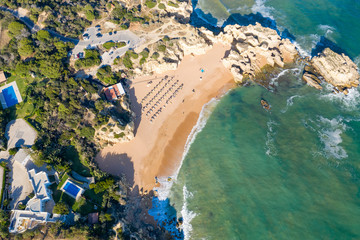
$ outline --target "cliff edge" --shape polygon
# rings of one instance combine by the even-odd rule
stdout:
[[[360,77],[357,66],[349,57],[344,54],[340,54],[336,53],[329,48],[326,48],[318,55],[312,58],[307,64],[304,71],[303,78],[309,85],[314,87],[320,89],[322,88],[321,84],[323,80],[329,83],[334,86],[334,92],[343,92],[347,94],[349,89],[353,87],[357,87],[359,84],[359,79]]]

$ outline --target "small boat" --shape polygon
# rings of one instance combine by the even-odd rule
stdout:
[[[271,110],[269,109],[271,108],[269,104],[265,99],[261,99],[260,104],[261,102],[262,107],[267,110]]]

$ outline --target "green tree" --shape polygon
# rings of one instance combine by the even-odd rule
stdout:
[[[155,7],[157,3],[156,1],[148,0],[146,0],[145,4],[149,9],[150,7],[150,9]]]
[[[34,53],[33,41],[28,38],[24,38],[20,40],[18,44],[18,53],[23,57],[27,57]]]
[[[108,50],[116,45],[114,42],[109,41],[109,42],[104,43],[103,46],[104,48]]]
[[[84,8],[86,18],[88,19],[86,20],[93,21],[96,17],[96,15],[93,7],[89,4],[87,4]]]
[[[166,46],[164,45],[159,45],[158,47],[158,51],[163,52],[167,51],[166,50]]]
[[[112,178],[108,178],[105,180],[90,184],[90,188],[93,189],[96,194],[102,192],[106,191],[108,189],[114,184],[114,180]]]
[[[160,55],[159,54],[158,52],[154,52],[151,57],[156,60],[157,59],[158,59]]]
[[[4,239],[7,239],[9,235],[9,233],[8,229],[10,224],[9,219],[9,214],[3,210],[0,209],[0,237]]]
[[[98,65],[101,63],[99,51],[95,49],[85,49],[85,58],[81,59],[79,59],[75,62],[75,66],[77,69],[86,68],[87,68]]]
[[[40,63],[39,70],[43,76],[44,75],[46,77],[55,79],[56,78],[60,78],[60,77],[62,73],[63,67],[61,62],[52,60],[53,59],[48,59],[50,60],[41,60]]]
[[[17,21],[14,21],[10,23],[8,27],[9,32],[8,32],[11,37],[15,37],[21,34],[24,28],[25,30],[26,28],[27,27],[23,24]]]
[[[16,74],[22,77],[26,77],[24,76],[28,75],[30,69],[30,65],[29,65],[25,63],[20,61],[21,62],[18,62],[15,68],[15,70]]]
[[[36,36],[39,41],[46,41],[51,39],[50,33],[48,31],[44,30],[41,30],[37,32]]]
[[[108,222],[112,221],[112,217],[111,214],[107,213],[101,213],[99,216],[99,220],[101,223]]]
[[[57,214],[66,215],[69,213],[69,209],[66,203],[62,202],[57,202],[59,203],[56,203],[53,209],[53,213]]]
[[[116,77],[113,73],[111,67],[112,66],[106,65],[108,66],[104,66],[98,69],[97,76],[101,81],[107,84],[115,84],[117,82],[117,78]]]
[[[95,129],[93,127],[89,126],[84,126],[86,127],[82,127],[80,130],[80,134],[81,136],[89,139],[93,139],[93,138],[95,134]]]
[[[10,151],[8,151],[10,155],[14,155],[18,152],[19,148],[15,147],[10,149],[8,150]]]

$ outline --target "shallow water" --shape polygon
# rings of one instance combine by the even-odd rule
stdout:
[[[319,92],[305,85],[289,74],[279,78],[280,82],[276,93],[271,92],[260,86],[243,87],[232,91],[220,101],[203,130],[197,136],[184,162],[172,191],[171,200],[179,211],[183,210],[183,186],[193,195],[186,199],[187,210],[197,215],[191,221],[192,228],[191,239],[346,239],[360,238],[360,213],[359,184],[360,144],[358,140],[360,125],[360,115],[355,105],[342,106],[341,99],[329,98],[327,90]],[[264,97],[272,106],[270,111],[263,110],[259,102]]]
[[[198,133],[188,152],[174,184],[168,183],[167,191],[172,207],[168,206],[168,212],[184,218],[184,235],[186,239],[360,239],[360,140],[360,93],[358,89],[352,90],[348,96],[331,94],[331,87],[326,87],[321,91],[309,87],[301,81],[301,66],[296,69],[287,70],[268,80],[274,85],[269,90],[255,84],[233,90],[219,101],[202,131]],[[322,36],[335,43],[334,47],[350,55],[355,61],[359,61],[360,47],[360,26],[356,23],[360,22],[360,2],[352,0],[320,0],[316,1],[302,0],[245,0],[200,0],[197,5],[202,18],[207,18],[214,24],[221,25],[230,14],[239,13],[250,17],[252,13],[260,12],[263,17],[273,19],[279,32],[288,31],[287,35],[291,37],[298,45],[303,54],[310,55]],[[271,111],[264,110],[260,104],[260,98],[265,98],[271,105]],[[172,211],[174,206],[177,212]]]

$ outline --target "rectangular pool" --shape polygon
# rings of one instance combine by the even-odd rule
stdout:
[[[16,105],[18,102],[18,100],[15,93],[13,86],[11,86],[9,87],[2,90],[2,91],[7,107],[10,107]]]
[[[63,188],[64,190],[75,198],[76,198],[77,195],[80,190],[81,189],[72,183],[71,182],[67,182]]]

